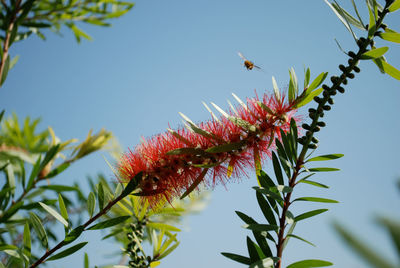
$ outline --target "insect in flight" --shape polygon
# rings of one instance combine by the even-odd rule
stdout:
[[[253,63],[254,62],[250,61],[243,56],[241,52],[238,52],[239,57],[243,59],[241,60],[244,60],[244,65],[247,69],[248,70],[252,70],[254,68],[261,70],[261,68]]]

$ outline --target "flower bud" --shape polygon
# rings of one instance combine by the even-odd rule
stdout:
[[[318,143],[319,141],[317,138],[313,137],[312,137],[311,141],[314,143]]]
[[[360,68],[358,66],[354,66],[353,68],[356,73],[359,73],[360,72]]]
[[[318,146],[315,144],[310,144],[309,143],[308,148],[312,149],[316,149]]]
[[[346,90],[342,87],[338,87],[338,89],[337,90],[341,93],[343,94],[345,91]]]
[[[331,110],[331,107],[329,105],[325,105],[324,104],[323,109],[327,111]]]
[[[329,104],[333,105],[334,104],[334,100],[331,98],[329,98],[328,101]]]
[[[310,126],[307,124],[302,124],[302,128],[306,130],[310,130]]]

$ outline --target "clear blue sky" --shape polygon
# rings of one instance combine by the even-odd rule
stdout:
[[[310,66],[313,78],[322,71],[338,74],[337,66],[348,59],[336,46],[334,38],[338,39],[344,48],[354,50],[355,45],[350,35],[323,1],[271,1],[265,0],[243,1],[232,0],[210,1],[138,1],[130,13],[115,21],[112,28],[82,27],[95,38],[93,42],[84,41],[79,46],[70,32],[63,29],[63,38],[49,33],[45,42],[35,37],[15,45],[11,51],[12,55],[18,54],[22,57],[0,90],[0,105],[9,114],[13,111],[20,116],[43,117],[42,127],[52,126],[59,137],[64,140],[75,137],[82,140],[90,129],[98,130],[103,127],[113,132],[126,150],[138,143],[141,136],[147,137],[165,130],[169,122],[174,128],[180,124],[178,112],[182,112],[195,121],[207,120],[210,116],[200,103],[213,101],[226,109],[232,92],[243,98],[254,96],[255,89],[260,93],[271,90],[271,75],[275,76],[280,86],[285,87],[288,83],[288,69],[293,66],[302,82],[303,66]],[[371,62],[362,62],[360,66],[362,71],[346,88],[346,94],[337,96],[332,111],[326,115],[327,126],[316,136],[321,140],[318,154],[343,153],[345,157],[330,164],[341,169],[339,173],[318,175],[319,181],[332,187],[328,190],[317,190],[301,185],[295,190],[298,196],[323,196],[339,200],[340,204],[330,205],[300,204],[293,209],[294,214],[317,208],[330,208],[329,212],[298,224],[295,233],[315,243],[316,248],[292,239],[285,253],[285,265],[300,259],[317,258],[333,261],[336,267],[365,267],[333,233],[331,224],[334,219],[341,221],[388,256],[395,258],[385,234],[373,222],[373,215],[393,215],[399,218],[400,195],[395,188],[395,178],[400,175],[398,154],[399,148],[400,82],[381,74]],[[253,175],[239,182],[217,187],[212,193],[210,204],[201,214],[189,217],[186,225],[188,230],[178,234],[182,244],[159,267],[243,267],[219,255],[224,251],[246,254],[245,239],[249,232],[239,226],[243,224],[233,211],[240,210],[258,219],[262,219],[252,187],[257,184]],[[99,153],[71,167],[59,181],[84,181],[86,175],[101,171],[113,178],[111,172]],[[91,241],[85,249],[89,254],[93,266],[109,263],[104,256],[118,250],[119,245],[99,242],[99,232],[93,232],[84,237]],[[82,251],[50,267],[81,267],[83,263]],[[266,72],[248,71],[242,66],[237,50],[262,67]],[[386,56],[392,64],[400,68],[400,47],[389,43],[390,49]],[[387,22],[392,28],[400,30],[400,11],[389,16]],[[271,163],[266,163],[265,169],[270,172]],[[348,7],[349,1],[341,1]],[[299,112],[306,115],[306,109]]]

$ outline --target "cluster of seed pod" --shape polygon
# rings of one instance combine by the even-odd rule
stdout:
[[[143,240],[144,230],[144,228],[147,222],[146,218],[141,221],[135,222],[137,223],[132,223],[130,224],[131,230],[132,231],[127,234],[127,238],[131,242],[127,245],[126,252],[129,256],[131,260],[128,263],[130,267],[135,268],[145,268],[149,266],[147,264],[151,262],[151,257],[146,257],[140,254],[141,253],[140,246]]]

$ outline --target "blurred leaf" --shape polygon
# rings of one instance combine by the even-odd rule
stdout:
[[[94,193],[92,192],[90,192],[88,197],[87,204],[87,208],[90,218],[91,218],[94,212],[96,203],[96,198]]]
[[[45,248],[48,248],[48,240],[46,232],[42,223],[40,219],[35,213],[31,212],[29,212],[30,216],[30,221],[41,243]]]
[[[231,152],[235,150],[237,150],[242,149],[246,142],[247,141],[241,141],[239,142],[229,143],[212,147],[206,150],[205,151],[205,152],[210,153],[216,153]]]
[[[390,234],[391,239],[397,250],[398,256],[400,256],[400,223],[386,218],[380,218],[379,221],[388,231]]]
[[[334,264],[332,263],[327,261],[319,260],[303,260],[291,264],[286,268],[305,268],[318,267],[322,267],[331,266]]]
[[[6,210],[0,219],[0,222],[5,222],[9,219],[16,213],[18,212],[18,211],[22,206],[24,202],[25,201],[19,201],[19,202],[12,204],[12,206]]]
[[[103,210],[104,204],[104,191],[102,183],[100,182],[98,185],[97,189],[98,197],[99,207],[100,211]]]
[[[4,66],[3,72],[1,77],[0,78],[0,87],[4,83],[7,77],[10,65],[10,56],[8,55],[5,61]]]
[[[306,162],[317,161],[321,161],[332,160],[340,158],[344,156],[343,154],[330,154],[328,155],[322,155],[317,157],[313,157],[313,158],[307,160]]]
[[[109,220],[104,221],[94,225],[88,228],[88,230],[95,230],[108,228],[115,225],[119,224],[125,221],[130,218],[132,217],[130,216],[118,216],[120,217],[113,218]]]
[[[51,190],[56,192],[73,191],[77,191],[77,187],[73,186],[59,185],[45,185],[38,187],[40,188],[48,190]]]
[[[169,255],[169,254],[179,246],[180,242],[176,242],[173,246],[169,247],[165,252],[160,255],[157,259],[160,260],[165,257]]]
[[[28,222],[26,222],[24,226],[23,237],[23,248],[30,256],[31,250],[31,241],[30,230]]]
[[[337,223],[334,223],[334,228],[336,231],[347,244],[351,248],[369,264],[373,267],[379,268],[383,267],[388,268],[394,268],[395,266],[387,262],[386,258],[381,256],[374,250],[367,247],[365,242],[361,241],[350,232],[346,230],[343,226]]]
[[[60,259],[68,256],[71,255],[85,246],[88,242],[81,242],[59,253],[54,255],[46,260],[49,261]]]
[[[31,174],[28,181],[27,188],[28,189],[32,188],[32,187],[34,183],[35,178],[36,178],[40,171],[41,156],[39,156],[38,160],[37,160],[32,169]]]
[[[58,166],[54,169],[49,172],[45,177],[46,178],[51,178],[56,176],[61,173],[70,166],[70,163],[62,163],[62,164]]]
[[[400,9],[400,0],[398,0],[394,1],[389,7],[388,10],[391,12],[393,12],[399,9]]]
[[[87,253],[85,251],[84,258],[84,268],[89,268],[89,258]]]
[[[68,227],[68,223],[57,211],[52,208],[41,202],[38,202],[46,211],[60,222],[66,227]]]
[[[146,226],[153,228],[161,230],[177,232],[178,232],[182,231],[178,228],[164,223],[156,222],[150,222],[146,224],[148,225]]]
[[[322,198],[314,197],[300,197],[302,198],[298,198],[293,201],[293,202],[296,201],[307,201],[314,202],[331,203],[339,203],[338,201],[331,199]]]
[[[316,210],[308,211],[308,212],[301,214],[295,217],[295,221],[297,222],[301,220],[302,220],[318,215],[327,211],[329,210],[327,209],[318,209]]]
[[[231,253],[223,252],[221,254],[226,257],[235,261],[246,265],[250,265],[251,261],[250,262],[250,258],[243,256]]]

